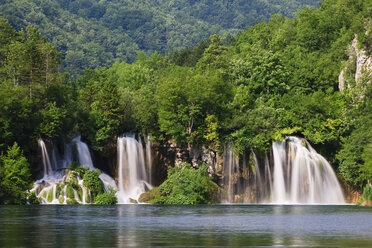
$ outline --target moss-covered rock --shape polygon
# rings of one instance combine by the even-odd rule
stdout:
[[[52,202],[54,197],[54,190],[52,187],[48,192],[47,200],[48,202]]]
[[[70,205],[74,205],[79,204],[75,199],[68,199],[67,198],[66,203]]]
[[[159,189],[159,187],[154,187],[151,191],[141,194],[138,200],[138,202],[143,203],[152,203],[152,202],[156,197],[160,197],[161,195]]]
[[[72,186],[70,185],[68,185],[66,189],[66,196],[69,198],[74,198],[74,191]]]
[[[83,199],[83,191],[81,187],[79,187],[77,193],[78,191],[79,200],[82,201]]]

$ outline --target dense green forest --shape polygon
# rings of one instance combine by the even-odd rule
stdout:
[[[112,65],[114,61],[125,61],[130,63],[135,60],[138,52],[142,50],[149,54],[155,51],[165,54],[171,50],[188,47],[202,39],[214,34],[225,36],[230,33],[235,34],[241,29],[251,25],[257,20],[267,20],[272,13],[280,13],[286,16],[291,16],[304,5],[315,6],[318,0],[280,0],[272,1],[262,0],[244,1],[240,0],[198,1],[144,1],[122,0],[109,1],[89,0],[1,0],[0,5],[0,17],[7,19],[14,29],[18,30],[34,24],[61,54],[63,69],[74,77],[82,73],[84,68],[97,69],[104,66],[108,67]]]
[[[350,60],[350,47],[354,38],[358,40],[358,49],[365,49],[370,56],[372,44],[372,1],[325,0],[318,9],[306,8],[297,12],[293,19],[277,13],[270,18],[225,39],[215,34],[187,48],[171,52],[166,56],[157,51],[148,56],[145,51],[139,53],[134,63],[115,62],[110,68],[88,69],[74,82],[58,71],[60,60],[59,47],[53,47],[33,25],[16,32],[5,18],[0,20],[0,150],[2,154],[0,162],[0,201],[24,192],[28,188],[22,182],[31,182],[30,170],[35,176],[38,168],[36,140],[39,135],[46,139],[55,141],[68,139],[80,133],[91,149],[103,154],[115,141],[115,136],[126,132],[151,133],[154,141],[164,142],[171,139],[180,144],[206,145],[210,149],[221,153],[225,143],[232,141],[238,154],[250,148],[259,153],[268,151],[273,140],[281,139],[286,135],[295,135],[306,138],[323,155],[329,160],[339,174],[354,188],[361,190],[372,178],[372,95],[371,74],[367,70],[357,83],[354,78],[356,63],[355,58]],[[348,87],[341,93],[338,87],[338,76],[344,68]],[[79,1],[72,1],[63,7],[66,11],[75,9],[72,4]],[[17,164],[18,172],[13,172],[11,164]]]

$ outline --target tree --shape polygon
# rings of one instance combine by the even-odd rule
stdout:
[[[22,204],[26,203],[27,192],[30,188],[31,184],[31,175],[29,165],[26,158],[24,157],[21,149],[15,141],[13,146],[8,148],[6,155],[1,154],[0,161],[0,203],[4,204]]]

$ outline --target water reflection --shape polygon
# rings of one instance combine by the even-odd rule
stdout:
[[[372,208],[362,208],[354,206],[297,206],[239,205],[184,206],[122,205],[109,207],[97,206],[0,206],[0,247],[52,247],[56,246],[77,247],[145,247],[168,246],[176,247],[205,246],[265,246],[308,247],[327,246],[372,247]]]

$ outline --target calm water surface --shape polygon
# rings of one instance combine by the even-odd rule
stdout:
[[[273,246],[296,247],[372,247],[372,208],[364,208],[356,206],[281,206],[259,205],[230,205],[184,206],[132,205],[123,205],[107,207],[103,206],[75,206],[61,205],[49,206],[0,206],[0,247],[158,247],[162,246],[179,247],[202,247],[209,246],[216,247],[251,246],[260,247]]]

